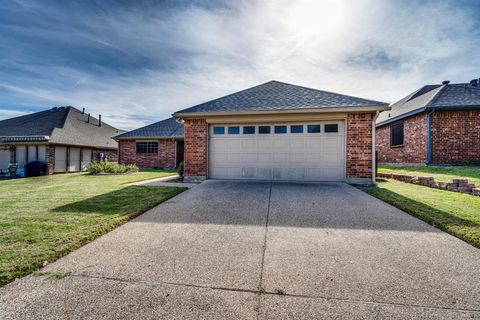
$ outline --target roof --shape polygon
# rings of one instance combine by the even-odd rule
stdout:
[[[336,93],[313,89],[276,81],[271,81],[266,83],[213,100],[176,112],[174,116],[200,114],[223,113],[246,113],[264,111],[277,111],[294,110],[313,109],[320,110],[330,108],[353,107],[363,107],[382,106],[384,110],[388,105],[387,103],[350,96]]]
[[[0,141],[5,142],[16,142],[47,141],[50,143],[70,145],[87,146],[102,148],[118,148],[117,142],[111,138],[124,131],[115,128],[102,121],[101,126],[99,126],[99,120],[91,116],[88,122],[88,114],[83,113],[76,108],[68,106],[64,107],[55,108],[0,121]]]
[[[122,139],[145,138],[183,138],[184,134],[184,129],[183,124],[178,122],[175,118],[172,117],[131,131],[119,135],[114,137],[116,139]]]
[[[392,109],[381,113],[377,119],[377,126],[384,125],[404,118],[418,113],[433,110],[462,110],[480,108],[480,86],[474,86],[468,83],[447,84],[426,85],[391,105]]]

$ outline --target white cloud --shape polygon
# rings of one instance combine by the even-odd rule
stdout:
[[[156,8],[147,12],[139,10],[118,10],[111,14],[89,17],[88,26],[75,31],[76,37],[67,41],[104,47],[130,59],[144,59],[151,62],[151,66],[136,69],[110,70],[104,64],[93,70],[74,65],[58,66],[50,64],[18,66],[29,71],[52,76],[19,83],[2,80],[1,87],[36,100],[46,105],[73,105],[86,108],[95,114],[102,113],[106,121],[125,129],[131,129],[169,116],[174,111],[251,86],[274,79],[331,91],[391,102],[401,98],[425,83],[439,83],[443,80],[468,81],[480,67],[479,59],[470,59],[471,51],[480,49],[480,43],[475,18],[469,7],[456,6],[456,2],[411,2],[368,0],[359,1],[333,0],[313,1],[264,0],[251,2],[241,1],[215,10],[192,6],[180,10]],[[42,29],[35,32],[49,38],[69,37],[59,28],[49,33]],[[79,24],[84,23],[77,17],[67,17]]]

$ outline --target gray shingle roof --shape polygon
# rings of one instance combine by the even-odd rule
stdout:
[[[183,138],[184,134],[183,128],[183,124],[177,122],[175,118],[172,117],[134,130],[124,133],[113,138],[118,139],[144,138]]]
[[[175,113],[175,115],[183,114],[202,113],[244,112],[286,110],[309,109],[317,109],[335,107],[355,107],[378,106],[387,106],[388,104],[381,102],[330,92],[324,91],[298,86],[277,81],[271,81],[242,91],[241,91],[182,110]]]
[[[88,115],[83,113],[74,107],[60,107],[0,121],[0,141],[31,141],[39,137],[43,137],[51,143],[60,144],[97,147],[100,148],[118,148],[117,142],[111,137],[123,132],[115,128],[102,121],[102,125],[98,127],[98,119],[91,116],[89,122],[87,122]]]
[[[381,113],[377,119],[377,126],[386,124],[415,114],[433,109],[440,110],[462,110],[476,108],[480,108],[480,86],[473,86],[468,83],[459,83],[457,84],[435,85],[427,85],[412,93],[391,105],[392,109]]]

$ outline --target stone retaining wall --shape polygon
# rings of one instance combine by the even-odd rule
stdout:
[[[450,182],[443,182],[435,181],[434,177],[430,177],[407,175],[403,174],[389,173],[378,173],[377,176],[382,178],[393,179],[407,183],[417,184],[429,187],[434,188],[456,192],[471,194],[476,196],[480,196],[480,188],[475,187],[475,184],[469,183],[468,179],[454,179]]]

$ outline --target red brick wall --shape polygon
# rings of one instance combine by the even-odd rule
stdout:
[[[175,168],[175,141],[171,139],[158,139],[158,154],[136,154],[136,140],[119,140],[119,163],[124,164],[135,164],[140,167],[145,168]]]
[[[347,127],[347,134],[346,159],[347,171],[346,173],[347,179],[356,178],[372,178],[372,125],[375,114],[371,113],[353,113],[348,115],[346,123]]]
[[[470,111],[436,111],[432,113],[431,126],[432,152],[432,163],[439,164],[460,164],[465,161],[472,160],[480,160],[480,110],[474,110]]]
[[[392,147],[390,144],[391,134],[390,124],[376,129],[376,150],[378,153],[378,163],[414,163],[418,164],[427,162],[427,139],[428,131],[427,114],[423,113],[403,120],[404,126],[404,142],[403,146],[396,146]]]
[[[208,125],[204,119],[191,119],[189,120],[185,120],[184,127],[185,141],[184,164],[185,162],[184,171],[185,176],[207,177],[208,157],[207,151],[208,149]]]

